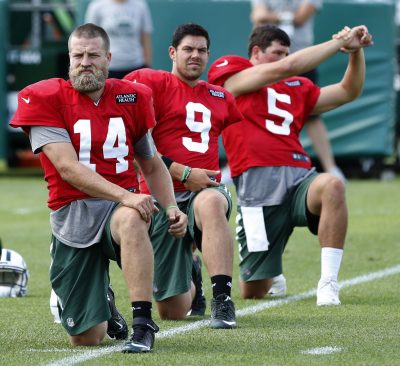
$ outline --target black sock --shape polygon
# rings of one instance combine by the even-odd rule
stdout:
[[[212,276],[211,279],[213,295],[214,298],[221,294],[225,294],[229,296],[230,297],[231,296],[232,278],[232,277],[225,275],[215,275],[217,276]]]
[[[151,319],[152,315],[152,303],[147,301],[137,301],[130,303],[132,304],[132,308],[133,318],[138,317],[145,317]]]

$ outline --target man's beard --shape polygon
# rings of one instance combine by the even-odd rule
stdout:
[[[72,69],[70,65],[69,72],[69,76],[71,83],[76,90],[80,92],[85,92],[85,93],[98,91],[98,90],[102,89],[108,76],[108,71],[106,68],[98,69],[89,69],[94,73],[90,74],[80,74],[86,69],[82,68]]]

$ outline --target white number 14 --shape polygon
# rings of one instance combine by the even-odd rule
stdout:
[[[128,170],[128,161],[125,159],[129,152],[129,148],[126,142],[126,132],[122,117],[116,117],[114,118],[110,118],[106,140],[103,145],[103,152],[104,158],[113,158],[117,159],[116,170],[117,173],[121,173]],[[79,161],[94,171],[96,170],[96,164],[90,163],[92,145],[91,136],[91,124],[89,119],[79,119],[74,126],[74,132],[80,135],[80,140]]]

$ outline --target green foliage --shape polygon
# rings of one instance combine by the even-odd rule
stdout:
[[[30,269],[29,294],[26,298],[0,299],[0,365],[14,365],[75,364],[82,355],[89,355],[81,364],[94,365],[239,365],[397,365],[400,355],[399,273],[342,289],[341,294],[342,306],[333,308],[316,308],[315,296],[309,295],[295,301],[296,295],[316,288],[319,277],[320,263],[318,240],[305,229],[296,229],[284,254],[284,270],[288,283],[288,302],[249,315],[238,316],[238,330],[211,330],[199,317],[179,322],[161,321],[155,309],[154,316],[161,329],[153,353],[144,355],[126,355],[116,351],[94,358],[90,357],[118,343],[106,341],[103,346],[88,349],[71,347],[62,326],[53,323],[49,308],[50,287],[48,277],[49,263],[49,211],[46,205],[47,193],[45,184],[41,178],[4,178],[0,179],[1,200],[0,213],[0,234],[4,247],[14,249],[23,255]],[[351,181],[346,185],[349,210],[349,226],[345,252],[339,280],[343,281],[398,265],[400,261],[400,229],[399,180],[389,182],[369,181]],[[119,309],[130,321],[130,306],[121,271],[113,264],[111,274]],[[266,301],[240,300],[238,289],[238,272],[236,255],[233,296],[238,311]],[[165,331],[195,323],[199,326],[194,330],[168,336]],[[306,354],[306,350],[332,346],[333,354]],[[203,275],[208,302],[211,293],[207,272],[203,267]],[[208,304],[206,320],[210,311]],[[234,214],[231,220],[233,229]]]

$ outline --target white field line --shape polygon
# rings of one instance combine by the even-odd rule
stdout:
[[[322,347],[310,349],[303,351],[302,354],[311,355],[326,355],[334,353],[342,352],[343,348],[334,346],[325,346],[327,347]]]
[[[280,306],[312,297],[316,295],[316,288],[308,291],[280,299],[276,299],[258,303],[256,305],[241,309],[236,311],[236,316],[241,317],[253,314],[268,309]],[[119,351],[122,349],[122,344],[106,347],[98,349],[83,351],[81,354],[69,356],[47,364],[47,366],[65,366],[74,365],[82,362],[100,357],[107,354]],[[356,277],[351,279],[339,282],[339,287],[342,288],[350,287],[400,273],[400,265],[398,265],[379,271],[370,273]],[[209,324],[209,320],[202,320],[200,321],[196,321],[187,325],[168,329],[157,334],[156,339],[168,338],[180,334],[199,329],[205,327]]]

